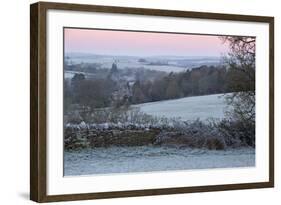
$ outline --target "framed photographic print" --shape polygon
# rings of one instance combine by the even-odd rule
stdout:
[[[31,90],[30,186],[31,200],[43,202],[184,193],[274,187],[274,18],[270,17],[133,8],[39,2],[31,5],[30,34]]]

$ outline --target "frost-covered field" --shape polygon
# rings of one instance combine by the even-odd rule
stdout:
[[[213,95],[199,96],[182,98],[174,100],[170,100],[148,103],[141,104],[134,106],[140,108],[140,110],[148,114],[155,116],[161,117],[163,116],[168,118],[175,117],[179,117],[183,120],[194,120],[199,119],[204,121],[210,118],[219,119],[224,118],[224,111],[226,111],[227,107],[224,96],[223,94],[215,94]]]
[[[180,72],[184,71],[188,68],[186,67],[180,66],[169,64],[171,65],[149,65],[144,63],[138,62],[138,58],[132,57],[125,58],[111,57],[106,57],[86,58],[81,58],[77,57],[75,58],[71,58],[71,62],[74,64],[85,63],[96,63],[101,65],[101,68],[111,68],[112,64],[112,63],[116,62],[118,66],[118,68],[122,69],[127,68],[143,68],[153,70],[169,72]]]
[[[78,54],[76,55],[72,54],[68,54],[69,60],[68,58],[69,63],[73,64],[88,63],[93,63],[100,64],[102,68],[111,68],[113,62],[117,63],[118,68],[122,69],[127,68],[143,68],[153,70],[168,72],[181,72],[194,67],[204,65],[216,65],[220,63],[220,59],[215,57],[191,57],[187,56],[187,57],[181,56],[183,57],[177,56],[178,57],[172,56],[165,56],[143,57],[148,61],[144,62],[138,62],[141,57],[131,56],[127,56],[93,55]],[[167,65],[151,65],[150,62],[165,62]]]
[[[121,173],[144,172],[158,171],[179,170],[203,169],[214,168],[224,168],[247,167],[255,166],[255,152],[254,148],[246,148],[228,149],[223,151],[219,151],[200,149],[188,149],[190,148],[181,149],[169,147],[162,147],[143,146],[139,147],[115,147],[105,148],[85,149],[73,151],[65,151],[64,160],[64,176],[100,174]]]
[[[114,147],[88,148],[73,150],[65,150],[64,155],[64,172],[65,176],[100,174],[121,173],[144,172],[158,171],[181,170],[220,168],[250,167],[255,166],[255,149],[247,147],[227,148],[223,150],[210,150],[203,148],[197,149],[166,146],[159,146],[145,145],[147,146],[119,147]],[[184,120],[192,121],[197,119],[206,120],[211,118],[218,119],[224,118],[224,112],[227,108],[224,96],[220,94],[213,95],[192,97],[135,105],[135,107],[139,107],[141,111],[154,116],[163,116],[167,118],[174,117]],[[104,129],[109,126],[117,128],[123,128],[118,124],[111,124],[105,123],[101,129]],[[99,129],[99,127],[95,126],[91,129]]]

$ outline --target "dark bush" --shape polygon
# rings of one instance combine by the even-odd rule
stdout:
[[[239,146],[250,146],[254,147],[255,145],[255,123],[253,123],[245,121],[237,121],[239,120],[233,121],[225,119],[215,125],[217,126],[218,130],[224,138],[227,145],[230,146],[234,147]]]

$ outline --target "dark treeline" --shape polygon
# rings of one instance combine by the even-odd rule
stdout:
[[[184,97],[193,96],[213,94],[220,93],[231,92],[226,83],[227,79],[227,70],[223,67],[206,66],[202,66],[185,72],[175,73],[171,73],[167,75],[152,82],[150,81],[136,81],[132,88],[132,97],[131,102],[134,104],[172,99],[180,98]]]
[[[122,71],[113,66],[111,70],[108,68],[108,76],[95,79],[86,78],[84,74],[75,74],[73,78],[69,81],[65,80],[64,87],[64,105],[66,109],[71,105],[77,104],[75,105],[85,106],[93,109],[98,108],[113,106],[119,107],[124,105],[135,104],[180,98],[184,97],[232,92],[227,83],[228,73],[227,69],[223,67],[203,66],[182,72],[178,73],[170,73],[163,76],[163,72],[159,72],[159,77],[157,78],[145,80],[144,78],[139,78],[139,73],[137,73],[134,81],[129,83],[126,79],[120,77],[118,73]]]

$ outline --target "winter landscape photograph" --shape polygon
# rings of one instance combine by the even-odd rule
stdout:
[[[64,176],[130,173],[157,172],[208,169],[255,167],[255,54],[256,38],[248,36],[231,36],[181,33],[175,33],[75,28],[64,28],[64,79],[63,83],[64,168]]]

